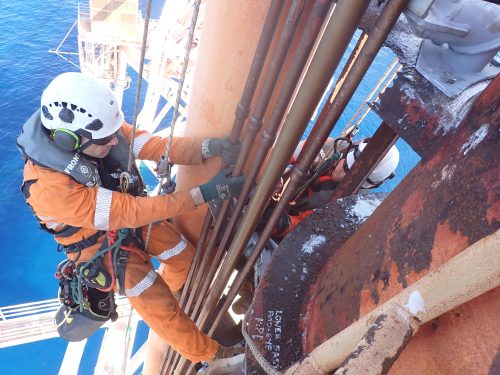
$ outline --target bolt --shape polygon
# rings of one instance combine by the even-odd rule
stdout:
[[[457,80],[455,76],[451,73],[447,71],[446,71],[442,74],[441,78],[443,82],[450,84],[454,84],[456,81]]]

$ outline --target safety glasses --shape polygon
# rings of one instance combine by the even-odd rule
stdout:
[[[91,140],[92,145],[93,144],[100,145],[106,145],[112,141],[117,135],[118,131],[104,138],[99,139],[95,139]]]

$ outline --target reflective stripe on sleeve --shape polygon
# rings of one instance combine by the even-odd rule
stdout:
[[[150,270],[146,276],[138,283],[134,286],[135,287],[125,289],[125,295],[128,297],[136,297],[140,295],[146,290],[150,287],[152,286],[158,275],[154,270]]]
[[[136,137],[134,141],[133,152],[134,157],[138,158],[138,156],[144,145],[151,137],[151,134],[149,133],[145,133],[140,136]]]
[[[164,261],[168,260],[170,258],[179,254],[186,248],[187,244],[186,240],[182,235],[180,241],[176,246],[171,249],[168,249],[164,251],[158,255],[157,256],[158,259]]]
[[[109,230],[109,222],[110,210],[112,198],[112,191],[101,187],[99,187],[97,192],[95,212],[94,219],[94,225],[96,229],[103,230]]]

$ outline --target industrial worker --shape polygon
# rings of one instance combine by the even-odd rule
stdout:
[[[271,233],[272,239],[279,243],[282,238],[292,231],[300,222],[312,213],[314,209],[321,207],[328,203],[333,194],[333,191],[346,174],[360,154],[369,142],[369,138],[354,143],[350,138],[329,138],[325,143],[314,162],[310,172],[310,178],[306,183],[305,187],[289,206],[287,211],[283,212]],[[380,186],[387,180],[393,178],[399,162],[399,152],[396,146],[392,146],[386,155],[379,163],[361,186],[360,193],[364,193]],[[247,280],[240,289],[240,298],[232,306],[232,310],[237,314],[245,314],[250,306],[253,293],[253,284]],[[260,221],[256,228],[257,233],[262,231],[268,221],[276,205],[272,200],[270,205],[266,208]],[[297,147],[290,161],[290,167],[295,163],[306,142],[302,140]],[[278,200],[284,185],[281,181],[275,193],[274,200]],[[339,159],[326,157],[333,154],[338,154]],[[289,167],[282,180],[287,178],[291,168]]]
[[[116,310],[112,293],[120,291],[126,295],[133,307],[156,333],[184,357],[193,362],[206,362],[235,355],[240,349],[222,347],[214,340],[202,333],[181,309],[173,293],[181,289],[186,279],[193,256],[194,247],[169,220],[213,199],[229,199],[238,195],[243,183],[243,177],[228,177],[228,170],[223,171],[204,184],[189,190],[151,197],[145,196],[143,183],[134,160],[132,171],[127,171],[132,127],[124,121],[124,116],[111,90],[89,75],[81,73],[65,73],[56,77],[42,93],[41,107],[23,126],[17,145],[26,160],[22,192],[43,229],[53,234],[60,250],[64,250],[69,258],[59,265],[56,275],[60,281],[59,299],[63,303],[56,316],[59,335],[70,341],[79,341],[89,336],[107,320],[116,318]],[[174,137],[171,144],[170,161],[179,164],[201,164],[205,158],[220,156],[228,164],[235,164],[240,147],[224,139],[207,139]],[[168,139],[151,135],[147,131],[137,130],[133,144],[133,157],[157,162],[166,149]],[[156,257],[164,266],[160,276],[152,266],[150,257]],[[124,186],[131,190],[122,193]],[[148,224],[153,227],[148,235]]]
[[[340,158],[336,163],[331,160],[329,166],[322,169],[321,173],[315,175],[308,183],[307,189],[305,189],[300,196],[295,198],[293,203],[289,208],[287,212],[282,215],[273,231],[273,236],[279,238],[285,236],[316,208],[318,208],[326,204],[332,196],[333,191],[346,174],[360,154],[369,142],[369,138],[354,143],[341,141],[337,146],[334,139],[329,138],[325,145],[326,152],[322,150],[315,162],[315,169],[320,168],[319,164],[322,159],[321,155],[325,155],[331,147],[338,147],[337,151]],[[387,153],[360,187],[360,194],[380,186],[386,181],[394,177],[399,161],[399,152],[396,146],[392,146]],[[304,143],[301,142],[294,154],[293,158],[297,158]],[[291,160],[293,165],[294,159]]]

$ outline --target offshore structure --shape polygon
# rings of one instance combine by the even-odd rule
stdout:
[[[240,339],[226,313],[249,273],[256,274],[253,302],[242,323],[247,354],[226,363],[226,368],[208,370],[212,373],[283,374],[462,374],[493,374],[500,373],[500,166],[499,162],[500,80],[497,54],[500,47],[500,6],[489,0],[398,0],[376,1],[362,0],[265,0],[241,2],[166,2],[159,21],[140,16],[137,0],[91,0],[88,7],[79,7],[77,23],[79,67],[109,83],[119,97],[128,86],[127,65],[142,73],[149,86],[137,125],[153,133],[178,104],[184,135],[225,136],[244,145],[232,174],[247,174],[247,181],[239,199],[174,219],[177,224],[198,249],[179,303],[203,331],[229,341]],[[334,191],[329,203],[308,217],[275,247],[269,243],[272,227],[303,184],[306,174],[382,45],[391,48],[398,58],[398,70],[387,70],[393,84],[369,104],[382,121],[364,151]],[[122,317],[108,328],[95,373],[134,374],[143,363],[142,374],[186,374],[194,369],[151,332],[147,347],[131,354],[134,329],[139,319],[122,300]],[[0,345],[10,345],[56,336],[51,318],[58,301],[2,308]],[[422,159],[390,194],[354,194],[399,137],[405,140]],[[289,181],[264,229],[254,238],[255,228],[319,102],[319,114],[304,149],[290,173]],[[209,160],[202,166],[182,166],[177,173],[177,189],[189,188],[207,180],[222,166],[218,160]],[[327,101],[321,101],[354,33],[363,30]],[[60,373],[67,374],[65,364],[80,362],[84,343],[70,343]],[[248,262],[231,278],[243,253]],[[174,98],[180,82],[184,82],[180,97]],[[189,34],[194,35],[194,44],[185,45]],[[182,58],[190,51],[189,63]]]

